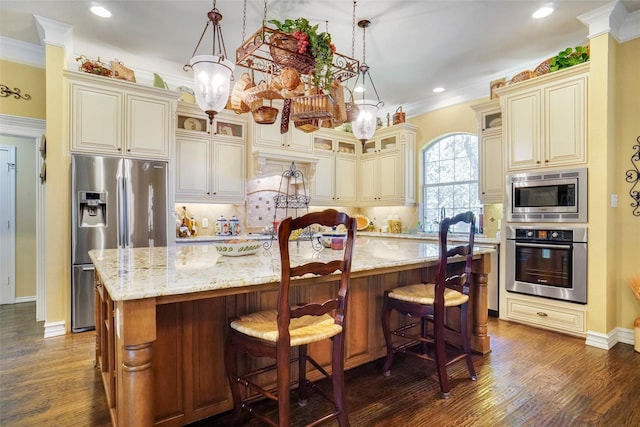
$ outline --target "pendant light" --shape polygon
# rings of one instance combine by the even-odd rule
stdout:
[[[207,22],[190,60],[183,68],[186,72],[190,67],[194,74],[194,89],[196,101],[200,108],[208,115],[210,123],[214,122],[213,117],[224,108],[228,101],[233,73],[235,66],[232,62],[228,61],[220,24],[222,16],[216,7],[216,1],[214,0],[212,10],[207,13]],[[195,55],[211,23],[213,33],[212,46],[212,55]]]
[[[373,135],[376,129],[377,114],[380,107],[385,104],[380,100],[375,86],[371,77],[369,66],[366,63],[366,30],[372,23],[368,20],[360,20],[357,26],[363,29],[363,57],[362,62],[359,68],[359,73],[353,89],[355,103],[358,107],[359,113],[357,117],[352,123],[352,130],[355,137],[361,141],[363,146]]]

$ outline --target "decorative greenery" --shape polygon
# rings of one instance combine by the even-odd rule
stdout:
[[[574,51],[571,47],[559,52],[557,56],[551,58],[549,72],[552,72],[586,62],[589,60],[589,51],[588,47],[581,46],[577,46]]]
[[[313,84],[318,87],[330,88],[331,79],[332,73],[331,68],[335,47],[331,41],[331,35],[325,32],[318,32],[318,28],[319,24],[311,26],[306,18],[298,18],[294,20],[286,18],[284,22],[276,20],[269,20],[268,22],[276,26],[276,29],[284,33],[293,35],[298,41],[298,54],[310,53],[315,61],[316,72],[313,78]]]

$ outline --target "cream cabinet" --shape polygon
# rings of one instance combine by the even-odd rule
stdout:
[[[246,159],[244,134],[247,123],[225,111],[218,114],[211,126],[204,114],[191,105],[180,105],[178,112],[178,128],[176,132],[176,202],[240,203],[244,203],[246,191],[245,186]]]
[[[508,171],[582,164],[586,162],[586,103],[588,84],[589,63],[586,63],[496,90],[500,96],[503,113],[503,136],[506,148],[506,165]]]
[[[357,146],[359,142],[352,136],[341,131],[329,130],[320,130],[313,133],[314,143],[314,156],[317,160],[315,174],[311,184],[312,205],[354,206],[357,200]]]
[[[587,331],[586,326],[586,309],[580,305],[510,293],[506,292],[505,303],[505,317],[506,319],[534,326],[579,336],[586,336]]]
[[[416,127],[405,123],[377,131],[371,140],[366,142],[361,150],[358,183],[359,203],[367,206],[390,205],[410,205],[415,204],[416,197],[415,182],[416,178],[415,157],[415,139]]]
[[[502,203],[503,199],[504,178],[503,155],[502,132],[502,113],[498,99],[472,106],[477,115],[478,123],[479,151],[479,170],[480,200],[484,203]]]
[[[281,124],[282,101],[274,101],[274,107],[277,107],[280,111],[274,124],[259,124],[250,118],[254,151],[266,148],[272,150],[309,154],[313,153],[313,133],[305,133],[295,128],[293,122],[289,122],[289,128],[287,133],[280,134]]]
[[[178,94],[165,90],[87,74],[67,71],[65,76],[68,83],[70,100],[70,148],[71,152],[111,155],[123,155],[128,157],[169,160],[174,132],[174,116]]]

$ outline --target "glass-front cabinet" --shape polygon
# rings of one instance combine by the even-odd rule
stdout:
[[[235,115],[225,110],[218,114],[211,125],[208,119],[195,104],[179,103],[178,108],[176,138],[176,202],[240,203],[244,203],[245,195],[246,169],[245,152],[247,123],[244,117]]]
[[[416,200],[415,187],[416,174],[415,161],[415,141],[417,127],[404,123],[377,130],[372,139],[361,146],[361,153],[358,176],[358,183],[359,205],[370,206],[401,205],[414,205]]]
[[[487,102],[472,106],[477,115],[478,124],[479,160],[479,181],[480,191],[479,198],[484,203],[503,203],[503,197],[504,182],[503,163],[502,113],[498,98]]]
[[[397,142],[399,135],[394,134],[390,135],[377,137],[375,133],[373,138],[365,142],[364,147],[363,145],[361,151],[363,155],[372,154],[391,150],[395,150],[398,146]],[[383,132],[390,128],[386,128],[380,132]]]
[[[320,130],[313,133],[313,140],[314,156],[317,160],[316,171],[311,187],[312,203],[320,205],[351,206],[357,202],[357,146],[359,142],[351,135],[337,130]]]

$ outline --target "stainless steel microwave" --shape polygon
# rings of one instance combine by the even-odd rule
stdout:
[[[507,222],[587,222],[587,168],[578,169],[525,173],[512,174],[507,176]]]

